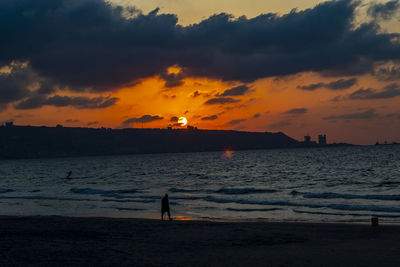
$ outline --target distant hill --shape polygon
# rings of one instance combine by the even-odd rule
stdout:
[[[221,130],[199,130],[195,128],[183,129],[111,129],[101,128],[97,129],[89,128],[49,127],[17,126],[0,126],[0,159],[10,159],[52,157],[110,155],[148,153],[219,151],[227,149],[239,150],[280,148],[295,147],[300,143],[282,133],[229,131]]]

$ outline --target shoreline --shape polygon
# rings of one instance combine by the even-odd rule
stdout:
[[[89,217],[34,216],[0,216],[0,265],[24,266],[22,265],[39,266],[159,266],[163,265],[172,266],[308,266],[399,266],[400,262],[398,241],[400,237],[400,226],[384,225],[373,227],[369,225],[348,223],[260,222],[223,222],[190,220],[186,221],[179,220],[165,221],[149,219]]]
[[[197,223],[213,223],[217,224],[221,223],[232,224],[268,224],[291,225],[314,225],[318,226],[321,225],[352,226],[366,226],[371,227],[371,220],[363,222],[359,221],[321,221],[299,220],[283,220],[261,219],[209,219],[193,218],[181,216],[171,216],[173,220],[169,221],[164,215],[164,222]],[[53,215],[0,215],[0,221],[4,219],[20,219],[39,218],[45,219],[52,218],[67,219],[110,220],[120,220],[144,222],[163,222],[162,219],[149,217],[150,218],[142,217],[124,217],[102,216],[93,215],[93,216]],[[398,227],[400,231],[400,223],[388,222],[383,221],[379,217],[379,226],[383,226]]]
[[[396,226],[400,227],[400,222],[385,221],[385,217],[373,216],[366,220],[362,221],[358,220],[348,221],[343,220],[339,221],[331,220],[332,221],[322,220],[299,220],[291,219],[283,220],[264,218],[254,219],[256,218],[242,219],[206,218],[201,218],[187,217],[179,215],[176,216],[172,215],[172,221],[181,222],[188,222],[199,223],[203,222],[218,223],[239,223],[250,224],[254,223],[277,224],[294,224],[329,225],[352,225],[371,226],[371,218],[374,217],[374,218],[378,217],[380,226]],[[104,216],[95,214],[84,216],[86,215],[65,215],[49,214],[43,215],[39,214],[35,215],[10,215],[0,214],[0,220],[3,218],[50,218],[55,217],[64,218],[87,219],[99,219],[122,220],[154,221],[155,222],[162,220],[157,216],[143,217],[125,216],[118,217],[116,216]],[[168,217],[165,215],[163,220],[168,221]]]
[[[385,216],[369,216],[364,220],[326,220],[294,219],[287,219],[265,218],[221,218],[199,217],[191,217],[183,215],[171,215],[173,221],[182,222],[199,222],[222,223],[241,223],[250,224],[254,223],[279,224],[300,224],[323,225],[327,224],[338,225],[354,225],[371,226],[371,218],[378,218],[380,226],[396,226],[400,227],[400,221],[387,221]],[[161,220],[159,215],[152,214],[147,217],[142,215],[142,217],[129,215],[119,216],[114,214],[112,215],[103,215],[99,213],[87,214],[19,214],[21,213],[15,214],[11,213],[7,214],[0,214],[0,220],[3,218],[50,218],[54,217],[64,218],[87,219],[133,220],[146,221],[152,221],[156,222]],[[167,221],[168,217],[165,215],[163,220]]]

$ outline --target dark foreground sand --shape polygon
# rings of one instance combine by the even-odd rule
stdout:
[[[217,266],[393,266],[400,266],[400,226],[381,226],[373,228],[367,225],[277,223],[242,223],[178,221],[163,221],[127,219],[41,217],[0,217],[0,265],[21,266],[33,265],[48,266]]]

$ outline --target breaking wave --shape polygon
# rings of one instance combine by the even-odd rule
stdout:
[[[135,189],[119,190],[105,190],[101,189],[83,188],[73,188],[69,190],[73,193],[79,194],[94,195],[108,195],[125,194],[129,194],[136,193],[139,191]]]
[[[330,192],[318,193],[311,193],[307,192],[301,193],[303,192],[292,191],[291,194],[294,195],[303,195],[304,198],[310,198],[331,199],[363,199],[384,200],[400,200],[400,195],[396,194],[379,195],[377,194],[367,194],[363,195],[355,194],[343,194]]]
[[[249,188],[245,187],[246,188],[221,188],[217,190],[201,189],[195,190],[189,189],[173,188],[169,189],[170,192],[179,193],[196,193],[217,194],[235,195],[254,194],[273,193],[277,192],[277,190],[271,189],[253,188]]]
[[[353,211],[366,211],[383,212],[387,212],[400,213],[400,207],[396,206],[371,205],[346,204],[337,204],[329,203],[325,204],[315,203],[300,203],[288,201],[261,200],[239,199],[234,199],[217,198],[209,196],[203,199],[210,202],[221,203],[228,203],[245,204],[256,205],[277,206],[296,207],[319,208],[327,208],[336,210]]]

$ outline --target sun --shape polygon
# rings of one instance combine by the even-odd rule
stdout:
[[[187,119],[185,117],[181,117],[178,119],[178,123],[181,127],[182,125],[182,127],[187,125]]]

